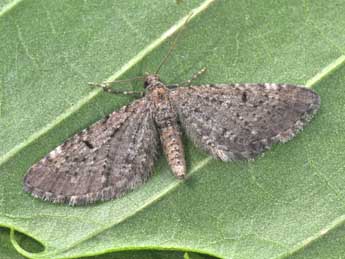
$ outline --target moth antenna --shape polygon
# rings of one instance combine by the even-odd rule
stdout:
[[[190,13],[186,19],[183,25],[180,30],[176,35],[174,40],[171,45],[166,56],[163,59],[159,65],[156,71],[155,70],[155,74],[159,74],[158,73],[163,65],[167,62],[168,58],[170,57],[172,52],[175,48],[179,37],[181,33],[190,19],[193,15],[193,13]]]

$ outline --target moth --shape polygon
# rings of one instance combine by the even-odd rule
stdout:
[[[155,162],[159,156],[161,146],[173,174],[179,179],[184,179],[186,175],[186,164],[183,144],[181,138],[182,131],[199,147],[215,158],[225,161],[253,159],[276,143],[288,141],[297,134],[320,108],[320,97],[312,90],[299,86],[288,84],[210,84],[191,86],[192,80],[188,80],[183,86],[165,85],[160,79],[158,72],[166,57],[155,73],[146,75],[140,78],[144,81],[144,92],[122,92],[111,88],[106,84],[99,84],[105,91],[117,94],[142,94],[141,98],[113,113],[68,139],[29,169],[24,178],[24,190],[38,198],[56,203],[67,203],[71,205],[80,205],[117,198],[145,183],[152,174]],[[195,79],[206,70],[204,69],[191,78]]]

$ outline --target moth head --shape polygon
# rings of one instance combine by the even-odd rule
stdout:
[[[145,89],[149,87],[149,86],[153,86],[159,84],[160,84],[160,80],[159,75],[155,74],[147,74],[145,77],[144,83],[144,87]]]

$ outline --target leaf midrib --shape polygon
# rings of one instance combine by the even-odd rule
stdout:
[[[22,2],[24,1],[22,0],[13,0],[13,1],[5,5],[4,6],[0,12],[0,16],[4,15],[6,13],[16,6],[17,5]]]

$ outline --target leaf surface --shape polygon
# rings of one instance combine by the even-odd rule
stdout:
[[[0,225],[22,232],[41,242],[46,249],[40,253],[29,253],[12,240],[18,252],[32,258],[65,258],[95,255],[113,251],[147,249],[194,251],[224,258],[314,258],[321,254],[335,257],[343,253],[344,239],[338,238],[343,231],[345,182],[344,171],[344,102],[345,63],[344,48],[345,7],[340,0],[330,2],[320,1],[184,1],[177,5],[175,1],[27,1],[1,2],[0,17],[1,99],[0,126]],[[313,88],[320,94],[322,102],[320,112],[305,130],[289,143],[276,146],[256,161],[227,163],[215,161],[197,149],[185,138],[190,179],[184,182],[177,181],[171,174],[165,160],[161,159],[156,166],[155,175],[146,185],[118,200],[90,206],[75,208],[47,203],[34,199],[22,191],[22,177],[30,166],[65,139],[112,111],[131,101],[128,97],[110,96],[88,88],[87,81],[98,82],[119,77],[128,78],[154,70],[166,54],[171,42],[167,37],[179,28],[192,8],[195,14],[181,35],[174,53],[162,70],[161,77],[168,83],[184,81],[205,65],[209,71],[198,83],[251,82],[281,82],[303,84]],[[126,86],[138,88],[139,84]]]

